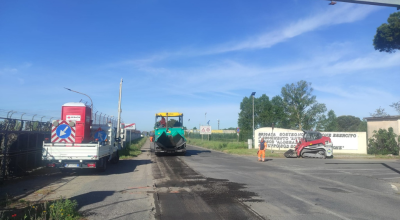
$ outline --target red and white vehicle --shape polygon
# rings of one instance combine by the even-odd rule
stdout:
[[[288,158],[295,158],[299,157],[308,158],[319,158],[324,159],[327,157],[333,157],[333,144],[330,138],[322,135],[320,132],[314,131],[309,131],[303,130],[304,133],[302,138],[298,141],[296,139],[297,144],[295,150],[291,149],[284,153],[284,156]]]
[[[116,164],[119,160],[119,155],[118,150],[122,147],[117,137],[116,139],[117,128],[113,127],[111,123],[101,124],[92,124],[91,112],[91,108],[83,103],[67,103],[62,106],[62,111],[61,120],[54,120],[52,123],[52,130],[51,141],[45,141],[43,144],[43,152],[42,159],[48,162],[47,166],[65,169],[72,168],[97,168],[105,171],[108,160]]]
[[[44,140],[43,145],[42,160],[46,162],[48,167],[56,167],[64,170],[68,169],[91,168],[96,168],[102,171],[106,170],[107,162],[118,163],[119,159],[119,155],[118,151],[122,149],[123,130],[120,124],[121,102],[122,81],[121,79],[118,113],[118,122],[115,128],[111,122],[104,121],[101,125],[100,119],[98,124],[93,124],[92,111],[93,105],[88,106],[83,103],[67,103],[62,106],[61,116],[61,120],[53,120],[52,126],[51,140]]]

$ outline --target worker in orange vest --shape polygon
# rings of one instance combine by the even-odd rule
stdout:
[[[264,138],[261,138],[261,141],[259,145],[258,157],[258,161],[261,161],[261,157],[263,162],[265,161],[265,151],[267,148],[267,144],[264,140]]]
[[[150,142],[153,142],[153,136],[150,136]]]

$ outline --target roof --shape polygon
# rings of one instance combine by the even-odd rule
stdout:
[[[400,115],[395,115],[397,116],[390,116],[374,117],[366,117],[362,119],[364,119],[368,121],[378,121],[393,120],[398,120],[400,119]]]
[[[79,102],[68,102],[70,103],[66,103],[62,106],[73,106],[83,107],[87,106],[83,103]]]
[[[171,117],[183,116],[183,113],[173,112],[163,112],[161,113],[156,113],[156,116]]]

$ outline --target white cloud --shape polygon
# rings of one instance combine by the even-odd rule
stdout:
[[[367,16],[374,11],[378,10],[378,7],[361,5],[343,4],[333,8],[331,7],[325,11],[319,13],[304,19],[299,20],[281,29],[280,29],[255,36],[241,42],[233,42],[218,46],[208,51],[209,54],[222,53],[241,50],[260,49],[268,48],[272,46],[305,33],[313,31],[323,27],[346,23],[350,23],[364,19]]]

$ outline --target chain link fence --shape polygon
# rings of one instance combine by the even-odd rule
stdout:
[[[51,122],[46,122],[23,120],[18,119],[4,118],[0,117],[0,182],[7,178],[24,175],[28,171],[39,167],[43,164],[41,159],[42,151],[42,144],[45,138],[51,138]]]

